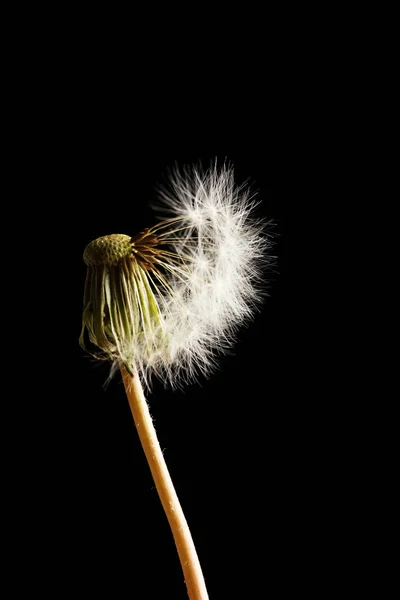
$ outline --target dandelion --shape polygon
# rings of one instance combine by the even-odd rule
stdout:
[[[143,389],[150,391],[153,375],[174,388],[196,379],[201,374],[208,376],[217,366],[216,357],[233,346],[237,329],[252,318],[263,295],[262,274],[270,242],[265,232],[265,223],[253,217],[256,204],[247,187],[236,187],[231,167],[215,167],[205,172],[192,168],[173,172],[169,188],[161,190],[160,210],[164,216],[162,221],[133,237],[123,234],[114,234],[96,239],[86,247],[83,258],[88,267],[84,296],[83,319],[80,345],[97,359],[112,360],[111,376],[120,368],[136,426],[176,543],[190,599],[203,600],[208,597],[196,551],[162,454],[152,422]]]

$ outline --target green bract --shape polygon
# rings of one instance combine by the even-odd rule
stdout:
[[[162,255],[157,238],[150,230],[146,230],[134,238],[121,234],[113,234],[96,239],[87,246],[83,256],[88,268],[85,286],[82,329],[80,339],[80,346],[98,359],[122,360],[128,370],[132,375],[132,360],[135,348],[148,346],[148,351],[154,350],[162,344],[162,325],[160,311],[150,273],[163,283],[164,278],[157,268],[158,256]]]

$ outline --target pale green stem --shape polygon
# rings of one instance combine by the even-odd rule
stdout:
[[[132,377],[122,365],[121,368],[122,376],[129,403],[140,440],[143,448],[163,507],[170,525],[177,549],[183,572],[190,600],[209,600],[200,564],[187,522],[181,507],[170,476],[161,450],[143,390],[138,377]]]

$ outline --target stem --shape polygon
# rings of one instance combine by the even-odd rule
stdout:
[[[190,531],[176,493],[163,456],[149,410],[139,378],[131,376],[122,364],[121,371],[127,396],[139,437],[149,465],[163,507],[170,525],[180,560],[190,600],[209,600],[202,572]]]

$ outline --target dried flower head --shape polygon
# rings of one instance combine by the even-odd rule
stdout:
[[[215,167],[205,172],[194,169],[173,172],[170,189],[161,192],[162,208],[167,215],[165,220],[133,237],[121,234],[107,235],[91,242],[84,251],[84,260],[88,267],[84,298],[83,321],[80,345],[97,358],[113,360],[113,371],[122,363],[132,375],[138,373],[145,384],[149,385],[153,374],[174,386],[185,380],[192,380],[198,372],[207,374],[214,368],[216,355],[232,346],[237,327],[251,318],[263,294],[262,267],[268,260],[266,252],[270,245],[269,237],[265,233],[265,223],[252,217],[256,203],[246,188],[235,187],[232,169]]]

